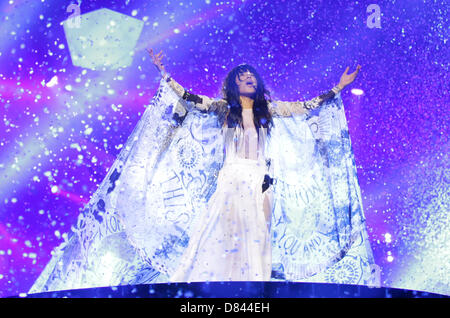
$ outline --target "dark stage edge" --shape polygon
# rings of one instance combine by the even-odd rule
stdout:
[[[194,282],[192,283],[165,283],[134,285],[129,285],[58,291],[21,295],[21,297],[32,298],[447,298],[449,296],[421,291],[390,288],[382,288],[354,285],[315,283],[283,282]]]

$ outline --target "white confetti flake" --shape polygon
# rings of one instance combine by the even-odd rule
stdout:
[[[85,135],[89,135],[93,132],[93,128],[91,127],[89,127],[85,129],[84,133]]]

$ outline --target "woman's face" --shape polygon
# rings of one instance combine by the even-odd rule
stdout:
[[[238,86],[240,95],[243,95],[251,97],[256,93],[257,83],[257,81],[255,75],[251,73],[251,72],[247,70],[247,71],[240,73],[237,75],[235,80],[237,85]]]

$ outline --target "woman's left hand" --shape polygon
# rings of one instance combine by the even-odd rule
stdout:
[[[361,67],[362,66],[358,65],[356,70],[352,73],[351,74],[347,74],[349,67],[347,67],[340,79],[339,86],[341,86],[342,89],[346,86],[352,83],[355,79],[358,74]]]

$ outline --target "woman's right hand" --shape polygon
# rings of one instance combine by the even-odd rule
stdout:
[[[166,72],[163,63],[161,62],[163,55],[160,54],[162,54],[162,50],[156,55],[154,55],[153,51],[152,47],[150,50],[147,49],[152,59],[152,61],[155,66],[161,74],[163,76],[164,76]]]

